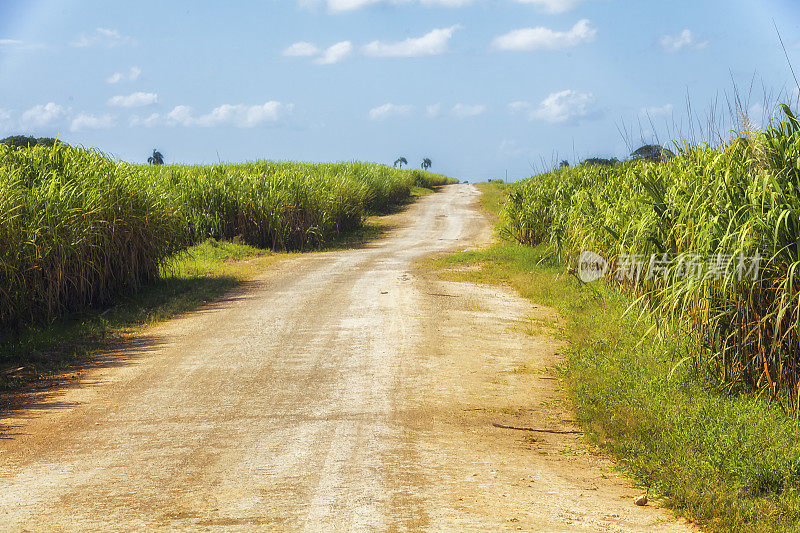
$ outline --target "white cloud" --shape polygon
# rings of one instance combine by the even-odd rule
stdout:
[[[260,105],[226,104],[217,107],[208,113],[195,118],[192,107],[181,105],[177,106],[164,117],[154,114],[144,119],[137,117],[131,120],[131,126],[144,126],[149,127],[162,123],[172,126],[176,125],[209,127],[218,126],[233,126],[241,128],[254,127],[261,124],[278,122],[283,116],[292,112],[293,104],[285,104],[275,101],[270,101]]]
[[[133,38],[120,34],[118,30],[97,27],[94,32],[89,34],[83,33],[74,41],[70,45],[74,47],[83,48],[95,46],[112,47],[128,44],[137,44]]]
[[[563,123],[590,116],[596,112],[591,108],[595,102],[594,94],[569,90],[565,90],[560,92],[552,93],[536,107],[527,102],[520,101],[509,103],[509,111],[515,114],[521,113],[526,115],[529,120],[540,120],[552,123]]]
[[[63,107],[52,102],[43,105],[37,105],[24,112],[21,118],[21,125],[23,129],[39,128],[49,126],[61,119],[67,114]]]
[[[110,98],[107,103],[112,106],[131,107],[142,107],[158,103],[158,97],[156,93],[136,92],[126,96],[118,95]]]
[[[474,0],[326,0],[325,3],[329,12],[334,13],[338,13],[356,10],[379,4],[406,4],[415,2],[427,6],[454,7],[460,7],[472,3]],[[318,0],[299,0],[300,4],[307,7],[314,7],[322,3]]]
[[[401,116],[408,115],[414,107],[410,105],[398,105],[390,103],[387,103],[369,110],[369,117],[373,120],[382,120],[394,116]]]
[[[291,104],[286,105],[276,101],[271,101],[261,105],[254,105],[250,106],[239,104],[235,105],[225,104],[214,109],[211,113],[202,116],[197,119],[198,124],[205,126],[224,125],[233,125],[237,127],[252,127],[267,122],[276,122],[285,112],[291,112],[292,108]]]
[[[332,12],[338,12],[356,10],[374,4],[380,3],[380,0],[328,0],[327,2],[328,10]]]
[[[149,127],[153,127],[158,125],[162,123],[161,116],[159,113],[153,113],[147,117],[143,118],[137,115],[132,115],[129,120],[129,125],[132,127],[140,126]]]
[[[668,35],[661,37],[660,42],[663,49],[667,52],[677,52],[686,49],[703,49],[709,44],[708,40],[698,42],[690,29],[685,29],[679,34],[674,36]]]
[[[453,115],[460,118],[473,117],[482,114],[486,111],[486,105],[471,105],[460,103],[458,103],[453,106],[452,111]]]
[[[180,124],[185,125],[193,125],[193,110],[190,106],[178,105],[166,115],[167,123],[170,125]]]
[[[42,49],[45,48],[43,44],[39,43],[32,43],[14,39],[0,39],[0,49],[32,50]]]
[[[597,31],[591,27],[588,19],[579,20],[569,31],[555,31],[545,27],[527,28],[517,29],[497,37],[493,41],[493,47],[502,50],[552,50],[573,47],[583,43],[589,43],[594,41]]]
[[[363,47],[364,54],[376,57],[415,57],[441,54],[447,51],[447,46],[455,30],[461,26],[455,25],[447,28],[435,29],[421,37],[417,38],[410,38],[398,42],[386,43],[379,41],[374,41],[369,43]]]
[[[435,6],[448,7],[452,8],[461,7],[473,3],[473,0],[419,0],[421,4],[429,6]]]
[[[441,104],[439,103],[434,103],[436,104],[427,105],[426,108],[426,112],[429,117],[434,118],[439,116],[441,112]]]
[[[327,48],[315,62],[318,64],[324,65],[337,63],[343,60],[351,54],[353,49],[353,44],[349,41],[342,41]]]
[[[532,4],[541,7],[549,13],[557,14],[566,12],[574,8],[581,0],[515,0],[519,3]]]
[[[309,42],[301,41],[295,43],[284,49],[282,53],[284,56],[297,57],[308,57],[317,55],[319,52],[319,48],[314,44]]]
[[[108,129],[114,126],[115,119],[113,116],[106,114],[98,116],[81,113],[72,120],[70,130],[74,132],[89,130],[97,130]]]
[[[662,106],[657,106],[645,107],[640,110],[640,115],[644,116],[648,116],[652,118],[670,116],[673,114],[674,106],[671,104],[667,104]]]
[[[133,81],[137,80],[140,76],[142,71],[139,67],[134,66],[129,69],[128,73],[121,72],[117,72],[113,74],[106,79],[106,82],[112,84],[118,83],[124,81]]]

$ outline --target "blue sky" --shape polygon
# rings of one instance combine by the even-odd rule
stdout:
[[[262,159],[317,161],[363,160],[389,163],[402,154],[414,165],[430,156],[435,170],[461,179],[522,178],[559,159],[579,160],[589,156],[626,157],[629,145],[674,137],[673,126],[689,135],[686,104],[688,94],[701,124],[715,98],[724,117],[735,84],[746,98],[754,76],[757,84],[745,105],[757,123],[772,111],[763,105],[764,87],[773,101],[781,92],[794,95],[792,77],[772,23],[776,21],[797,71],[800,67],[800,6],[790,0],[743,1],[547,0],[270,0],[233,2],[116,2],[53,0],[1,0],[0,11],[0,135],[58,136],[68,143],[95,147],[126,161],[143,162],[155,146],[172,162],[200,163]]]

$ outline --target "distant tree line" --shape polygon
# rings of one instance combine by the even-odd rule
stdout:
[[[37,138],[30,136],[14,135],[16,136],[10,136],[0,140],[0,144],[4,144],[14,148],[26,148],[38,146],[52,147],[55,143],[66,144],[53,138],[41,137],[43,138]]]
[[[674,158],[675,154],[670,150],[658,145],[643,145],[630,154],[631,160],[638,161],[642,160],[644,161],[659,162]],[[615,157],[608,158],[596,157],[584,159],[578,166],[614,166],[623,162]],[[559,168],[565,168],[570,166],[568,161],[564,160],[559,163]]]

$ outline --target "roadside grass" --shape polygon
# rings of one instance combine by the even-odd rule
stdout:
[[[49,323],[32,325],[14,334],[0,331],[0,391],[15,392],[34,382],[44,386],[62,372],[69,371],[112,343],[138,332],[149,325],[169,319],[197,308],[224,295],[228,291],[262,273],[275,263],[300,252],[274,252],[250,246],[237,239],[227,241],[207,240],[171,256],[161,268],[161,277],[151,283],[117,296],[109,306],[71,314]],[[385,216],[369,216],[360,227],[344,233],[319,251],[325,251],[358,248],[385,235],[394,226]],[[413,199],[435,192],[429,189],[415,187],[411,199],[403,205],[412,203]]]
[[[482,207],[492,215],[494,223],[498,221],[497,220],[508,190],[508,185],[500,182],[494,182],[490,183],[480,183],[475,185],[482,193],[480,200]]]
[[[184,313],[218,297],[234,287],[258,274],[285,255],[259,249],[237,242],[223,242],[209,239],[170,258],[162,269],[161,278],[135,291],[119,295],[107,309],[98,308],[68,315],[52,323],[32,325],[15,334],[0,335],[0,390],[15,390],[33,381],[47,380],[50,374],[65,370],[85,359],[108,343],[134,333],[146,326]]]
[[[432,194],[437,191],[433,190],[435,189],[416,186],[417,185],[411,187],[411,194],[412,200],[415,198],[425,196]]]
[[[501,241],[485,250],[450,254],[433,261],[445,278],[477,282],[509,284],[524,297],[557,310],[566,320],[561,334],[568,343],[565,365],[577,417],[590,439],[612,453],[643,488],[649,488],[650,495],[710,531],[791,531],[800,529],[800,441],[797,421],[777,407],[750,394],[731,394],[705,386],[685,356],[689,348],[678,333],[648,334],[652,325],[630,310],[631,300],[614,288],[601,283],[586,285],[547,258],[546,250]],[[484,206],[496,209],[502,192],[493,184],[481,188],[488,193]]]

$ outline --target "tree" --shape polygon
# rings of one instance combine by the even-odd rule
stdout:
[[[587,159],[581,162],[580,166],[613,166],[619,163],[618,159],[614,157],[610,158],[601,158],[597,157]]]
[[[393,166],[398,169],[398,167],[402,169],[403,164],[407,165],[408,163],[407,159],[406,158],[401,156],[397,159],[394,162]]]
[[[0,144],[4,144],[13,148],[28,148],[36,146],[40,146],[51,147],[57,143],[64,144],[52,138],[35,138],[31,136],[23,136],[20,135],[16,136],[11,136],[0,140]]]
[[[644,160],[654,162],[659,162],[674,158],[675,154],[671,151],[659,145],[645,145],[632,152],[631,157],[635,160]]]
[[[559,168],[569,168],[570,166],[569,162],[566,160],[562,160],[559,165]]]
[[[423,159],[421,166],[422,169],[425,170],[429,169],[432,165],[431,159],[426,157],[426,158]]]
[[[148,157],[147,162],[152,165],[164,165],[164,157],[162,153],[157,149],[153,149],[152,156]]]

